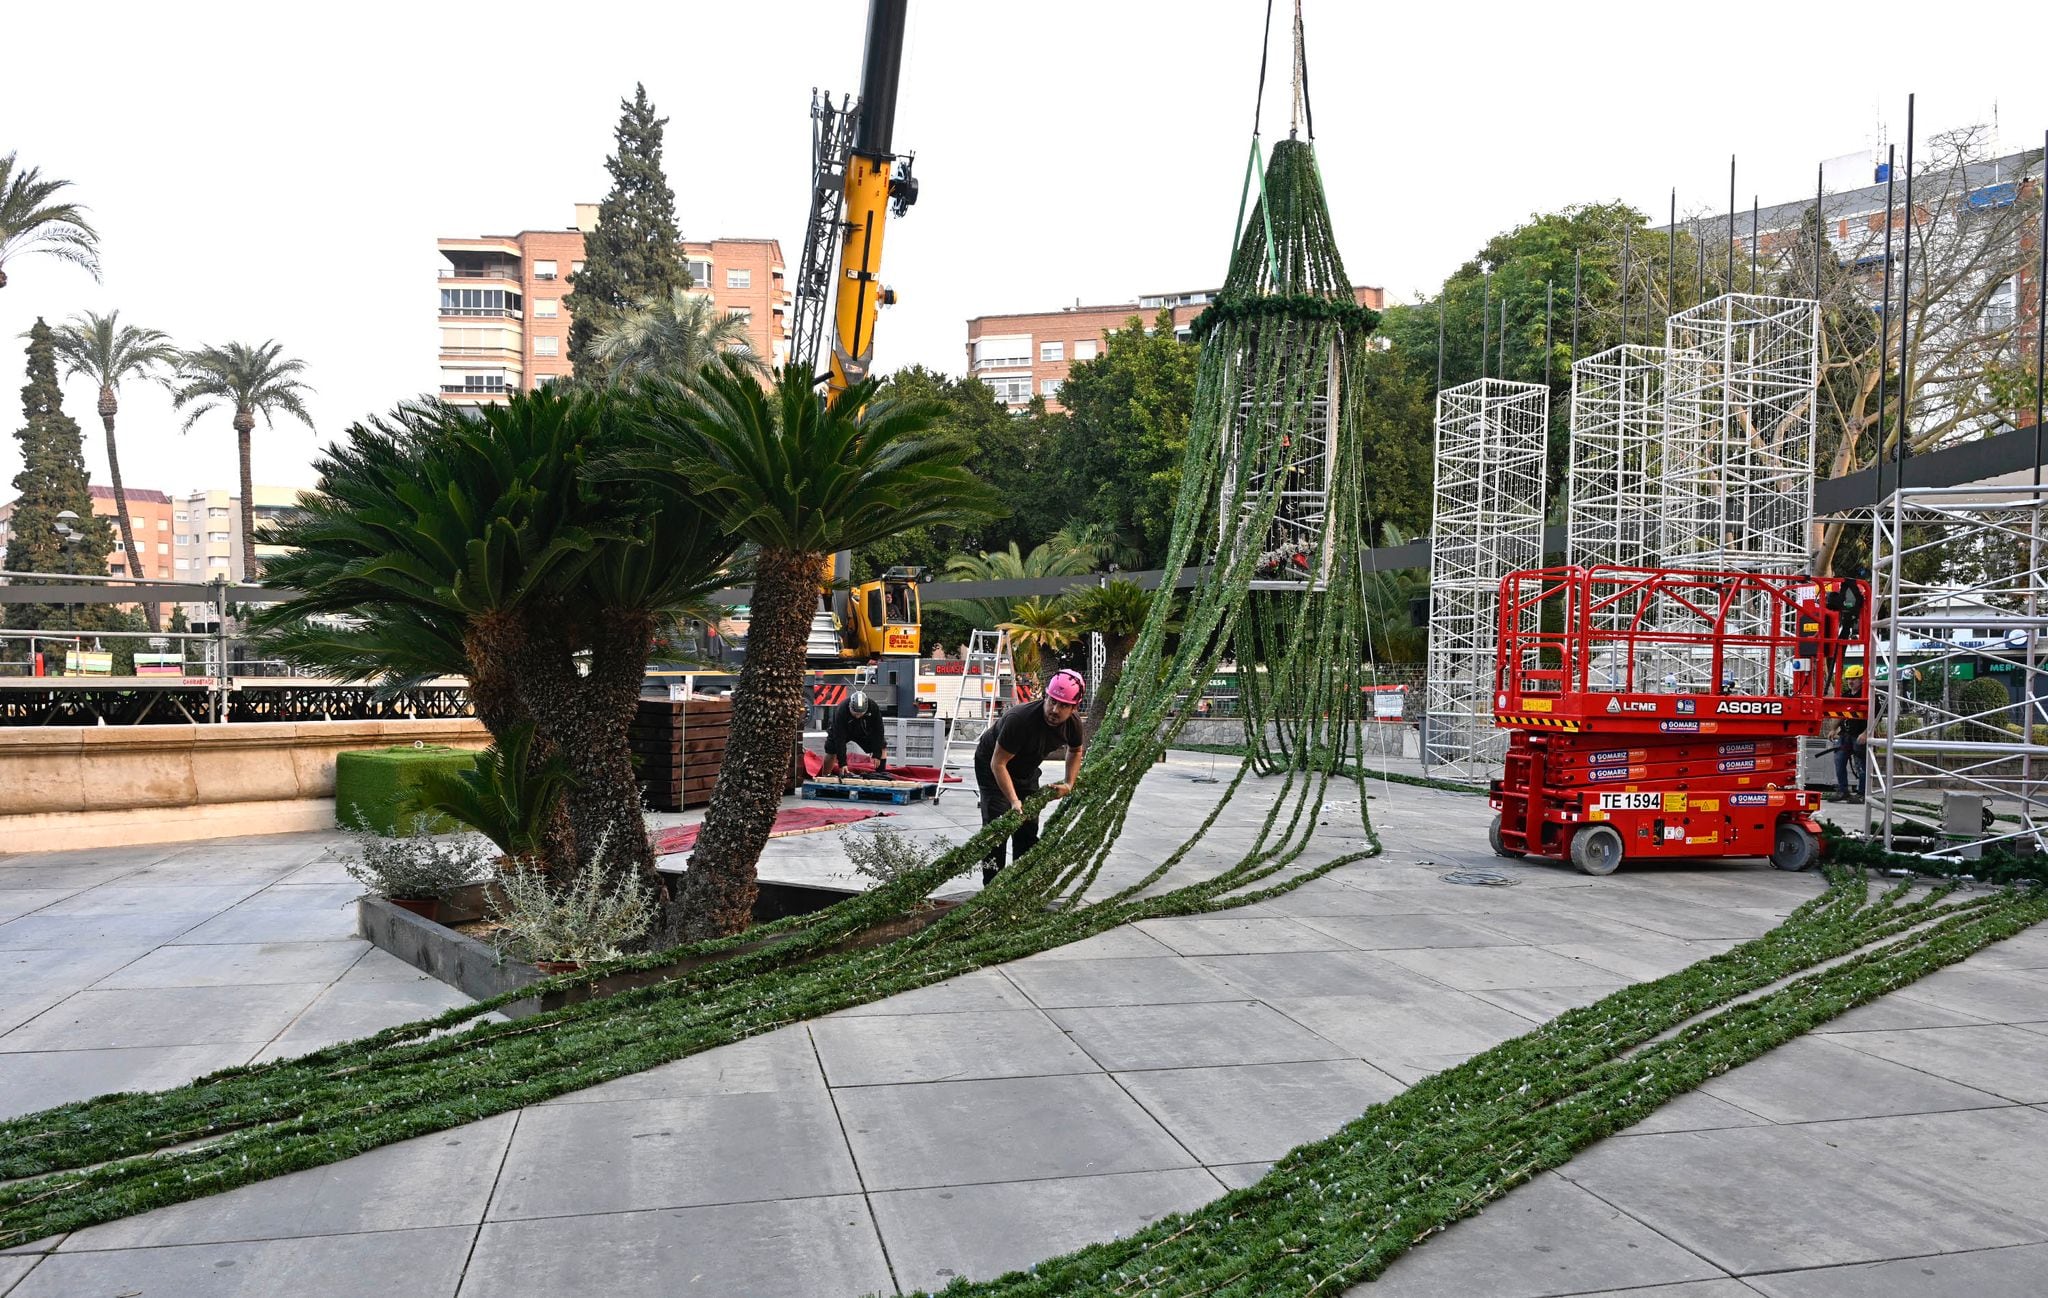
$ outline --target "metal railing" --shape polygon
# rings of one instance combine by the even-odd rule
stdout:
[[[439,273],[440,279],[500,279],[519,281],[522,277],[520,266],[515,263],[506,268],[482,268],[462,267],[442,268]]]

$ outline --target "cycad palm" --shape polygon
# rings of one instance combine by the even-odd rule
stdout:
[[[33,254],[48,255],[84,268],[99,280],[98,234],[84,215],[86,209],[79,204],[52,201],[72,183],[63,179],[43,179],[39,168],[21,166],[14,152],[0,156],[0,289],[8,285],[7,264],[13,258]]]
[[[118,454],[115,429],[119,387],[125,379],[151,377],[176,362],[177,352],[166,335],[156,330],[119,324],[117,310],[103,316],[87,311],[54,330],[54,347],[66,377],[83,376],[98,387],[98,411],[103,423],[111,482],[129,574],[138,580],[146,576],[135,539]],[[158,606],[145,605],[151,631],[160,629]]]
[[[560,758],[575,781],[566,794],[569,843],[557,838],[543,853],[559,877],[609,837],[608,858],[651,872],[627,741],[655,623],[720,584],[733,546],[688,499],[665,496],[657,485],[595,476],[592,460],[621,449],[622,397],[540,390],[474,412],[437,404],[410,406],[355,426],[319,460],[320,486],[274,534],[290,548],[273,565],[272,578],[303,593],[258,620],[285,656],[346,679],[465,675],[477,713],[509,756],[523,725],[536,731],[540,760]]]
[[[791,750],[801,726],[806,643],[824,564],[835,551],[851,550],[923,525],[972,523],[997,513],[992,493],[962,467],[967,448],[928,436],[936,415],[931,408],[878,401],[876,382],[855,383],[832,405],[815,391],[810,372],[786,367],[768,391],[740,363],[727,359],[705,367],[693,385],[659,384],[652,393],[643,445],[619,462],[618,472],[672,485],[677,494],[694,495],[730,533],[756,547],[747,652],[737,687],[728,748],[684,886],[685,938],[731,933],[747,926],[755,891],[755,868],[788,777]]]
[[[314,428],[303,399],[314,391],[296,377],[304,371],[304,362],[283,356],[280,343],[268,341],[255,347],[237,343],[206,347],[179,355],[178,373],[172,384],[174,406],[179,409],[191,407],[183,426],[187,432],[200,417],[220,407],[231,408],[238,443],[243,541],[243,578],[253,582],[258,578],[251,459],[251,436],[257,412],[263,414],[266,426],[273,426],[279,414],[289,415]]]
[[[748,347],[750,336],[746,320],[718,309],[709,295],[678,289],[665,299],[643,299],[640,304],[600,330],[593,342],[592,354],[613,382],[661,375],[687,379],[720,355],[732,355],[759,369],[760,363]]]
[[[1035,681],[1040,676],[1046,658],[1066,648],[1079,634],[1072,615],[1064,602],[1032,596],[1013,604],[1008,621],[999,622],[999,629],[1008,632],[1017,667]]]
[[[1149,615],[1154,595],[1131,580],[1117,579],[1095,587],[1085,587],[1066,598],[1066,603],[1079,630],[1100,634],[1104,637],[1105,663],[1101,679],[1091,683],[1093,690],[1088,717],[1088,732],[1092,737],[1099,727],[1126,660]]]

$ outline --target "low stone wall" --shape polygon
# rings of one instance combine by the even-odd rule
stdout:
[[[165,726],[0,728],[0,853],[102,847],[332,828],[336,754],[420,742],[480,750],[488,744],[487,731],[473,718]]]

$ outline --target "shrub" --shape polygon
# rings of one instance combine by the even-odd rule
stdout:
[[[360,826],[353,831],[358,846],[345,862],[345,872],[375,895],[410,900],[437,900],[490,875],[494,855],[488,847],[467,836],[437,837],[429,833],[425,816],[414,816],[409,834],[393,838]]]
[[[2014,736],[2005,727],[2008,717],[1995,711],[2010,706],[2010,693],[2001,681],[1980,677],[1963,683],[1957,694],[1957,711],[1967,717],[1980,717],[1964,724],[1964,739],[1979,742],[2007,742]]]
[[[619,958],[623,947],[644,939],[656,918],[653,903],[633,872],[603,869],[603,847],[567,888],[553,888],[544,874],[531,868],[508,871],[503,880],[503,901],[493,901],[491,917],[503,926],[497,938],[500,949],[513,958],[531,962],[550,961],[591,962]]]
[[[955,846],[951,840],[940,838],[927,841],[908,836],[890,825],[867,831],[851,831],[841,834],[841,841],[857,874],[884,884],[891,882],[901,875],[929,864]]]
[[[526,864],[543,856],[544,840],[565,793],[578,783],[559,754],[540,762],[533,755],[535,728],[529,723],[514,725],[492,745],[475,756],[474,765],[455,769],[429,769],[421,774],[413,792],[414,805],[420,812],[445,817],[479,831],[515,862]]]

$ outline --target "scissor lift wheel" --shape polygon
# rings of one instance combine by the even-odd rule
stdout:
[[[1523,859],[1526,853],[1507,848],[1504,844],[1502,836],[1502,816],[1496,815],[1492,820],[1489,830],[1489,842],[1494,853],[1502,857],[1513,859]]]
[[[1802,826],[1788,821],[1778,825],[1770,858],[1773,865],[1782,870],[1798,872],[1807,869],[1817,857],[1818,845],[1813,835]]]
[[[1603,876],[1613,873],[1623,861],[1624,845],[1621,834],[1610,825],[1596,824],[1581,827],[1571,839],[1570,854],[1573,865],[1588,875]]]

